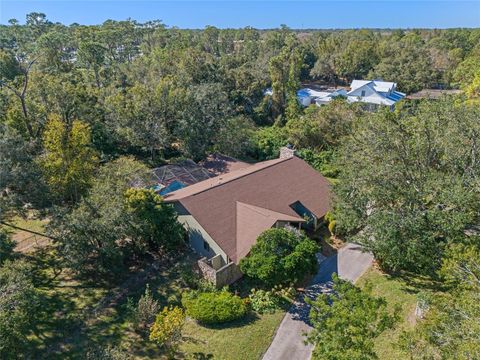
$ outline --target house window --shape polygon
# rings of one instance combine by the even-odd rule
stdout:
[[[210,251],[210,247],[208,243],[208,241],[207,243],[204,239],[203,244],[203,246],[206,251]]]
[[[364,97],[365,95],[365,90],[362,90],[361,93],[361,97]]]

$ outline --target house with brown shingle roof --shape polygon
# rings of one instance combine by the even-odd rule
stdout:
[[[230,283],[242,276],[237,266],[241,259],[247,255],[261,233],[269,228],[290,225],[298,228],[310,226],[316,228],[330,207],[330,187],[328,181],[307,163],[294,155],[294,150],[282,148],[280,158],[261,162],[240,168],[200,182],[165,195],[165,202],[173,204],[178,214],[178,219],[185,227],[189,235],[190,246],[204,258],[199,263],[202,273],[219,286]]]

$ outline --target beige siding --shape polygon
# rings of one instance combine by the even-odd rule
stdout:
[[[178,214],[178,220],[184,227],[187,231],[189,235],[189,239],[190,245],[197,254],[204,256],[208,259],[216,255],[221,255],[222,259],[226,265],[228,262],[228,258],[226,254],[203,228],[192,215],[190,215],[186,209],[178,203],[175,203],[174,206]],[[204,240],[208,243],[210,248],[210,252],[204,249]]]

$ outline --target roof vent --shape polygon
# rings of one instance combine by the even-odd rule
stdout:
[[[295,154],[295,150],[291,144],[287,144],[289,145],[280,148],[280,154],[279,158],[281,159],[285,159],[293,157]]]

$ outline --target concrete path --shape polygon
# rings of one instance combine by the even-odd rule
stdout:
[[[311,327],[308,321],[309,307],[301,297],[288,311],[282,321],[270,346],[264,355],[262,360],[310,360],[313,349],[313,345],[304,345],[305,333],[310,331]],[[331,283],[331,277],[333,273],[337,273],[340,278],[354,282],[371,266],[373,259],[371,254],[362,252],[361,247],[355,244],[348,244],[337,252],[337,254],[327,258],[320,263],[319,270],[317,274],[312,281],[311,285],[306,288],[305,296],[313,299],[319,294],[323,292],[329,291]]]

